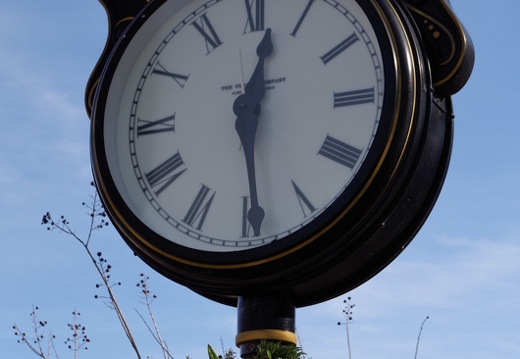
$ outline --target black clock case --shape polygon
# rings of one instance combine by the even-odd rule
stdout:
[[[104,96],[110,83],[102,78],[110,78],[125,41],[129,41],[142,22],[166,0],[153,0],[136,18],[115,48],[105,68],[94,99],[92,135],[94,177],[107,213],[131,249],[151,267],[165,276],[215,301],[236,306],[238,297],[264,295],[269,292],[287,295],[296,307],[312,305],[338,296],[360,285],[378,273],[399,255],[415,236],[433,208],[445,178],[451,153],[453,130],[453,114],[450,97],[437,98],[433,88],[428,56],[421,40],[421,35],[407,9],[398,2],[390,0],[373,0],[385,17],[381,22],[392,32],[387,42],[394,47],[399,63],[399,77],[384,85],[400,90],[394,95],[395,117],[387,129],[388,144],[384,160],[365,172],[366,185],[360,184],[356,193],[345,194],[316,221],[298,232],[284,244],[275,243],[252,250],[224,253],[194,253],[159,237],[144,226],[125,205],[110,177],[110,173],[104,154],[101,120],[95,116],[104,110]],[[374,14],[373,6],[360,0],[360,5]]]

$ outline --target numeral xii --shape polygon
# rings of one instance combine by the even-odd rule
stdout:
[[[264,0],[244,0],[246,8],[247,16],[247,20],[246,29],[248,24],[251,32],[258,31],[264,31],[264,13],[265,5]]]

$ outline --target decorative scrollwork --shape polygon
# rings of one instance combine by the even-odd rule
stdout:
[[[451,9],[449,0],[403,0],[421,34],[430,63],[433,80],[433,85],[437,96],[442,97],[450,96],[460,90],[468,80],[472,71],[474,62],[474,49],[470,37]]]
[[[100,77],[108,58],[119,38],[126,28],[134,18],[151,0],[99,0],[105,9],[108,19],[109,31],[105,47],[98,61],[91,74],[86,86],[85,95],[85,104],[87,113],[90,117],[94,99],[94,95],[99,82]]]

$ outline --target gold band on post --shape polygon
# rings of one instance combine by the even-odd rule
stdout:
[[[258,341],[265,340],[278,341],[290,343],[296,345],[297,343],[297,339],[295,333],[286,330],[267,329],[263,330],[259,330],[245,331],[237,334],[236,339],[236,344],[239,348],[243,343],[248,342]]]

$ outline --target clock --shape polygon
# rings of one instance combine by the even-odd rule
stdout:
[[[413,238],[432,209],[447,171],[452,138],[452,111],[449,97],[437,98],[434,92],[426,50],[406,9],[394,1],[378,0],[154,0],[144,7],[122,34],[107,60],[97,86],[92,109],[91,149],[94,178],[108,215],[129,245],[148,265],[169,278],[219,302],[235,305],[238,297],[278,291],[287,292],[296,306],[310,305],[338,295],[366,281],[393,260]]]

